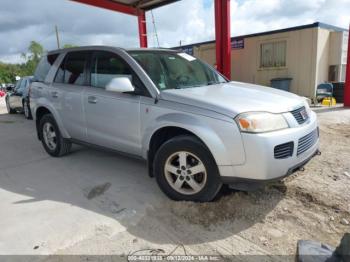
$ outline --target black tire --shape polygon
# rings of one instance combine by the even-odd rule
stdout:
[[[153,164],[154,173],[158,184],[162,191],[171,199],[177,201],[184,201],[207,202],[212,201],[222,187],[222,183],[216,163],[208,148],[198,139],[192,136],[185,135],[172,138],[163,144],[156,153]],[[166,177],[165,170],[165,166],[169,157],[177,153],[182,151],[184,151],[194,155],[202,162],[206,170],[206,182],[203,182],[203,186],[201,190],[193,194],[184,194],[174,189],[169,183]]]
[[[11,108],[9,103],[7,98],[6,100],[6,106],[8,114],[15,114],[16,112],[16,110]]]
[[[65,155],[69,153],[71,148],[72,144],[68,139],[63,138],[61,134],[54,118],[51,114],[46,114],[40,119],[39,128],[39,135],[44,148],[48,154],[54,157],[60,157]],[[50,146],[47,142],[44,136],[44,131],[43,131],[45,124],[49,124],[52,128],[52,131],[55,132],[56,137],[55,142],[56,140],[56,147],[54,148],[50,147]]]
[[[26,98],[23,102],[23,112],[26,119],[31,120],[32,118],[32,116],[28,101],[27,100]]]

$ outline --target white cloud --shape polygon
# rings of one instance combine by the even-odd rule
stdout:
[[[13,5],[13,0],[1,0],[0,5],[0,61],[18,62],[20,58],[20,53],[25,51],[31,40],[40,41],[47,50],[56,48],[56,39],[54,33],[54,25],[58,25],[60,30],[61,42],[79,45],[101,44],[125,47],[133,47],[138,46],[137,21],[135,17],[71,2],[67,0],[21,0],[21,5]],[[234,36],[271,30],[311,23],[318,21],[348,28],[350,20],[350,0],[231,0],[231,31]],[[178,46],[180,41],[184,44],[189,44],[202,41],[213,40],[215,36],[214,15],[214,4],[208,5],[208,0],[204,6],[204,0],[183,0],[168,6],[157,9],[153,11],[156,23],[157,30],[161,46],[165,47]],[[148,11],[147,18],[148,38],[150,46],[157,46],[150,13]]]
[[[327,23],[345,28],[348,28],[350,21],[350,0],[244,0],[231,0],[231,32],[232,36],[241,35],[266,31],[313,23],[317,21]],[[155,18],[158,26],[158,32],[161,45],[166,47],[177,46],[180,40],[185,44],[215,39],[214,12],[214,4],[211,4],[209,8],[205,8],[201,0],[184,0],[178,3],[154,11]],[[152,44],[152,34],[149,38]],[[149,29],[153,28],[149,24]]]

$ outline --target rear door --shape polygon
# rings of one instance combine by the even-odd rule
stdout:
[[[89,143],[95,144],[131,154],[140,155],[141,151],[140,124],[140,98],[144,93],[144,88],[140,80],[130,67],[121,57],[114,53],[105,51],[98,51],[93,54],[90,71],[90,79],[91,87],[86,90],[84,96],[84,102],[87,130],[87,136]],[[128,77],[132,82],[136,90],[134,93],[117,93],[104,90],[106,86],[112,79],[119,77]]]
[[[86,130],[82,99],[83,99],[83,93],[86,87],[87,76],[86,71],[90,57],[90,51],[75,51],[67,53],[56,73],[52,87],[49,92],[50,100],[59,114],[64,127],[72,138],[83,141],[86,140]]]
[[[21,102],[22,95],[25,85],[25,79],[21,79],[17,84],[14,90],[11,94],[9,98],[9,100],[11,108],[21,108],[22,106],[22,100]]]

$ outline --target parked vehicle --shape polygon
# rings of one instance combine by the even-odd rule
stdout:
[[[13,114],[19,112],[24,113],[26,119],[32,119],[32,116],[29,103],[29,93],[30,85],[32,81],[33,77],[31,76],[26,76],[19,80],[14,88],[8,88],[9,93],[8,91],[6,98],[6,102],[7,110],[9,114]]]
[[[0,84],[0,91],[5,92],[6,92],[6,84]]]
[[[38,137],[49,155],[57,157],[67,154],[70,150],[72,143],[91,145],[147,159],[150,175],[155,177],[160,187],[168,197],[175,200],[212,201],[224,183],[234,188],[246,189],[265,182],[278,179],[291,174],[307,162],[318,152],[319,140],[317,117],[303,98],[287,92],[255,85],[228,81],[211,67],[192,56],[177,51],[144,49],[126,50],[110,47],[82,47],[51,52],[42,59],[36,71],[31,90],[30,104],[36,124]]]
[[[3,90],[10,91],[12,91],[15,87],[15,85],[11,83],[6,83],[8,84],[3,84]]]

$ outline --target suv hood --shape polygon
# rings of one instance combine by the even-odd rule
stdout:
[[[291,111],[305,104],[305,99],[289,92],[279,90],[272,88],[238,82],[227,83],[207,86],[182,89],[165,90],[161,92],[159,99],[180,103],[207,109],[233,117],[244,112],[261,111],[275,113],[281,113]]]

